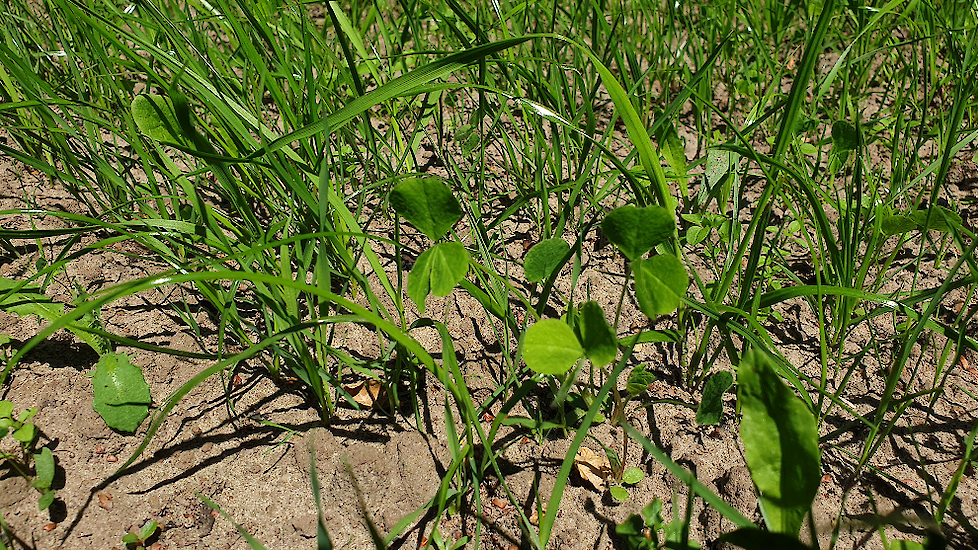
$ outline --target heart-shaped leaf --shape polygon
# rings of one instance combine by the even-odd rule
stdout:
[[[616,359],[618,350],[618,343],[612,330],[605,318],[602,308],[596,302],[590,301],[581,306],[580,319],[580,329],[584,352],[595,366],[602,367]]]
[[[146,418],[151,400],[150,390],[139,367],[131,364],[128,357],[123,354],[111,353],[102,356],[97,365],[93,380],[93,389],[94,393],[93,408],[103,419],[110,428],[125,432],[134,432],[142,421]]]
[[[428,295],[447,296],[467,273],[470,257],[464,246],[456,242],[449,242],[436,245],[422,253],[417,259],[409,275],[407,289],[409,295],[417,305],[422,315],[425,310],[425,301]]]
[[[583,356],[583,350],[573,330],[564,321],[557,319],[543,319],[527,329],[524,339],[523,358],[529,368],[536,372],[544,374],[561,374],[571,369],[577,360]]]
[[[722,398],[724,393],[732,387],[733,383],[733,375],[727,371],[721,371],[712,375],[707,381],[704,387],[703,396],[696,415],[696,422],[701,425],[711,425],[716,424],[721,420],[723,409],[723,403]]]
[[[660,206],[651,206],[643,208],[632,206],[624,206],[610,212],[602,222],[601,228],[607,238],[619,248],[625,256],[634,261],[640,258],[655,246],[669,239],[675,230],[675,222],[668,210]]]
[[[537,282],[545,279],[550,276],[552,272],[560,267],[560,262],[571,248],[563,239],[556,237],[542,241],[534,246],[528,251],[524,260],[524,272],[528,282]]]
[[[677,257],[670,255],[657,255],[650,259],[634,261],[633,266],[635,274],[635,281],[636,293],[640,308],[650,318],[671,313],[677,309],[688,285],[689,280],[684,265]]]
[[[447,185],[440,178],[428,177],[426,178],[412,178],[404,180],[394,187],[389,198],[391,206],[402,216],[433,241],[442,238],[463,215],[460,205]]]
[[[745,353],[737,369],[738,398],[743,415],[739,432],[745,448],[744,454],[753,480],[758,490],[761,512],[770,531],[792,536],[798,535],[804,518],[814,499],[820,483],[820,454],[818,444],[818,433],[814,417],[805,404],[784,383],[775,371],[769,355],[752,349]]]

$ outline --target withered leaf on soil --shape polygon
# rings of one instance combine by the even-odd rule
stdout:
[[[367,408],[385,408],[388,401],[386,392],[381,382],[374,380],[367,380],[344,388],[352,397],[355,402],[361,406]]]
[[[609,459],[603,454],[598,454],[587,448],[581,448],[576,455],[574,465],[575,469],[582,478],[596,490],[601,491],[612,472]]]

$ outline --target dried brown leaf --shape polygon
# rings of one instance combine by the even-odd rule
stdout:
[[[610,462],[605,454],[598,454],[587,448],[581,448],[576,455],[574,465],[575,469],[582,478],[596,490],[600,491],[604,489],[605,482],[611,475],[612,471]]]

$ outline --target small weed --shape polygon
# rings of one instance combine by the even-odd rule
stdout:
[[[37,412],[36,408],[25,409],[15,416],[13,402],[2,400],[0,404],[0,446],[10,440],[4,438],[8,435],[16,442],[14,451],[0,448],[0,459],[3,465],[11,469],[18,475],[28,481],[40,494],[38,501],[38,510],[46,510],[54,501],[57,492],[52,488],[56,466],[53,454],[49,448],[45,447],[35,450],[35,446],[39,433],[35,425],[30,421]]]

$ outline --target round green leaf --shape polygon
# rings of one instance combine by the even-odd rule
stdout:
[[[633,485],[639,483],[643,479],[645,474],[640,468],[636,467],[632,467],[625,470],[622,475],[622,482],[626,484]]]
[[[601,229],[610,241],[616,245],[626,257],[633,261],[638,259],[657,245],[669,239],[675,230],[675,221],[669,211],[660,206],[651,206],[643,208],[632,206],[624,206],[610,212],[602,222]]]
[[[842,152],[853,150],[859,146],[860,140],[860,136],[858,131],[851,123],[844,121],[838,121],[833,124],[831,133],[834,147],[837,151]]]
[[[23,444],[28,445],[33,442],[36,433],[34,424],[29,423],[25,423],[12,433],[12,437]]]
[[[103,419],[110,428],[125,432],[134,432],[148,414],[151,399],[150,390],[139,367],[131,364],[128,357],[124,354],[113,353],[102,356],[97,365],[93,380],[93,408]]]
[[[618,344],[614,333],[605,318],[602,308],[596,302],[590,301],[582,305],[580,319],[580,329],[584,352],[595,366],[602,367],[615,360],[618,350]]]
[[[392,207],[409,222],[432,240],[437,240],[444,236],[463,215],[461,207],[448,186],[440,178],[429,177],[425,178],[412,178],[401,181],[391,192],[389,200]]]
[[[456,242],[440,243],[427,250],[418,257],[409,275],[407,288],[409,296],[414,300],[423,315],[425,309],[425,301],[429,293],[438,296],[447,296],[467,272],[470,257],[464,246]]]
[[[681,296],[685,294],[689,280],[684,265],[677,257],[670,255],[658,255],[648,260],[638,260],[633,263],[635,278],[636,295],[641,309],[650,318],[670,313],[676,310],[680,303]]]
[[[740,434],[744,444],[744,454],[753,480],[758,490],[761,511],[770,531],[796,536],[816,494],[820,483],[820,453],[818,445],[818,433],[814,417],[805,404],[784,383],[774,369],[770,355],[752,349],[745,354],[737,368],[738,397],[743,415],[740,427]]]
[[[574,332],[564,321],[557,319],[543,319],[527,329],[524,340],[523,358],[529,368],[536,372],[544,374],[561,374],[571,369],[577,360],[583,356],[583,350]]]
[[[562,238],[556,237],[542,241],[531,248],[527,253],[524,262],[524,272],[528,282],[537,282],[545,279],[561,266],[560,262],[571,248]]]
[[[623,487],[615,485],[617,486],[612,486],[609,490],[611,495],[616,501],[623,502],[627,500],[630,496],[628,491]]]

